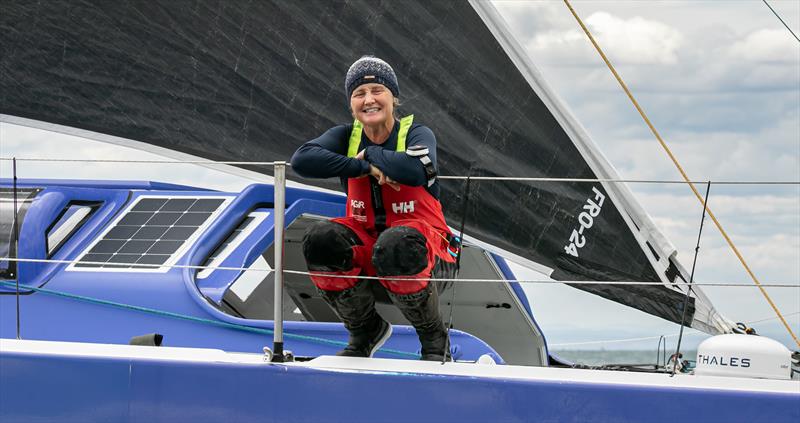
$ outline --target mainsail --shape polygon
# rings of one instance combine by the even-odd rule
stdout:
[[[428,2],[349,0],[229,2],[219,1],[33,2],[5,0],[0,18],[0,113],[99,132],[213,160],[242,161],[288,159],[297,146],[330,127],[350,120],[342,82],[347,66],[363,54],[376,54],[392,64],[400,77],[402,111],[411,112],[438,135],[440,172],[449,175],[545,177],[560,178],[613,178],[617,174],[549,89],[511,36],[489,2],[432,1]],[[688,274],[675,259],[675,250],[660,234],[624,186],[609,183],[472,181],[471,203],[466,207],[466,233],[505,254],[544,270],[557,281],[655,281],[663,284],[647,286],[591,285],[576,283],[570,285],[674,322],[681,322]],[[701,292],[695,288],[685,315],[691,326],[711,333],[730,329]],[[442,201],[451,225],[461,221],[464,181],[442,180]],[[336,181],[302,180],[322,187],[336,188]],[[269,174],[270,168],[243,166],[250,170]]]

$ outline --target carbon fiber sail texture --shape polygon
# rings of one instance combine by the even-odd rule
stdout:
[[[442,174],[459,175],[595,178],[608,164],[587,158],[592,148],[569,123],[569,118],[536,79],[536,72],[516,49],[491,5],[485,2],[332,0],[234,2],[226,1],[129,1],[123,2],[54,0],[39,2],[3,0],[0,28],[1,55],[0,113],[100,132],[214,160],[239,161],[287,160],[300,144],[332,126],[350,121],[342,80],[348,65],[363,54],[374,54],[392,63],[400,78],[402,113],[415,113],[416,121],[431,127],[439,140],[439,164]],[[620,213],[618,188],[599,184],[559,182],[534,183],[473,181],[467,212],[467,234],[510,254],[551,269],[553,279],[572,281],[681,281],[675,266],[658,264],[670,255],[648,251],[630,216]],[[683,290],[667,282],[662,286],[571,285],[677,323],[682,316]],[[456,227],[462,216],[463,181],[441,180],[442,200],[450,224]],[[691,297],[686,320],[701,330],[716,331],[713,307],[700,297]],[[337,189],[337,181],[305,180],[301,182]],[[270,168],[244,167],[267,174]]]

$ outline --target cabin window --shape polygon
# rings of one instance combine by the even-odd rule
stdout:
[[[224,293],[221,303],[211,302],[230,315],[248,319],[272,320],[274,311],[274,271],[264,271],[274,269],[275,246],[270,244],[248,268],[260,270],[244,272]],[[317,289],[307,275],[286,272],[283,276],[284,286],[282,304],[284,320],[295,321],[340,322],[339,318],[318,294]],[[302,214],[287,225],[283,248],[285,269],[306,269],[306,263],[302,251],[302,237],[310,225],[327,218],[309,214]],[[398,316],[396,320],[403,319],[398,310],[394,308]],[[382,313],[387,309],[381,309]],[[386,302],[390,301],[387,296]]]
[[[48,258],[50,257],[62,246],[64,242],[86,222],[88,218],[100,204],[89,204],[69,203],[52,226],[48,229],[46,241]]]
[[[273,286],[274,274],[268,260],[274,254],[271,248],[263,252],[248,266],[246,271],[241,272],[225,291],[220,303],[211,302],[224,312],[233,316],[249,319],[269,320],[273,318],[273,299],[274,291]],[[264,209],[259,209],[249,213],[228,236],[211,254],[202,265],[212,268],[200,270],[196,277],[198,281],[212,277],[216,278],[217,269],[212,267],[225,267],[224,261],[238,249],[242,244],[269,216],[271,212]],[[283,300],[285,320],[306,320],[291,297],[286,293]]]
[[[268,279],[270,280],[274,279],[269,265],[263,256],[259,256],[252,265],[248,267],[248,271],[243,272],[241,276],[229,287],[229,292],[237,297],[240,301],[245,302],[249,299],[259,285]]]
[[[25,215],[33,200],[41,190],[37,188],[14,189],[8,188],[0,188],[0,257],[8,257],[13,258],[17,257],[17,239],[19,234],[14,227],[21,228]],[[0,260],[0,278],[5,279],[16,279],[16,262],[5,260]],[[15,197],[16,199],[16,211],[17,221],[15,226],[14,216],[15,212],[14,207]]]
[[[245,239],[269,216],[269,212],[263,211],[253,211],[246,216],[234,230],[212,253],[204,262],[202,266],[215,267],[220,266],[229,255],[238,248]],[[197,274],[197,279],[204,279],[213,273],[215,269],[204,269]]]
[[[227,314],[246,319],[271,320],[274,316],[274,273],[267,260],[267,256],[273,252],[269,249],[261,255],[248,267],[248,271],[243,272],[226,291],[218,307]],[[283,315],[285,321],[303,321],[307,320],[289,292],[285,290],[283,298]]]
[[[200,235],[219,215],[232,200],[230,196],[207,196],[201,197],[140,195],[128,207],[79,257],[79,262],[66,269],[73,271],[167,272]]]

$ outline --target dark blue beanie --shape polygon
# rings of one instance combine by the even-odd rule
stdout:
[[[376,57],[370,56],[363,56],[351,65],[346,75],[345,82],[345,88],[348,102],[353,92],[358,86],[367,83],[377,83],[383,85],[389,89],[395,97],[399,97],[399,87],[395,73],[391,66],[386,62]]]

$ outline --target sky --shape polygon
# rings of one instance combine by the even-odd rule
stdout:
[[[800,181],[800,44],[761,1],[591,1],[572,1],[573,6],[692,180]],[[631,179],[677,180],[681,177],[562,1],[498,1],[494,2],[513,33],[548,82],[622,176]],[[800,191],[799,187],[737,186],[712,186],[708,203],[761,282],[799,283],[800,279]],[[616,312],[609,302],[581,294],[575,301],[551,302],[548,298],[569,293],[566,286],[536,286],[527,288],[539,322],[552,344],[567,344],[587,339],[595,340],[646,337],[648,331],[663,334],[677,333],[677,327],[634,310]],[[703,208],[686,185],[628,185],[655,222],[679,250],[678,258],[688,269],[691,265]],[[707,219],[697,260],[696,281],[749,283],[751,281],[716,229]],[[756,288],[708,288],[703,289],[723,314],[737,321],[756,321],[775,315]],[[766,290],[784,314],[800,311],[800,290],[775,288]],[[800,28],[800,1],[769,1],[796,34]],[[774,320],[756,324],[757,329],[793,346],[787,332]],[[653,340],[630,343],[587,344],[586,348],[646,348]],[[592,326],[561,317],[567,314],[586,316],[584,310],[593,310]],[[800,314],[788,318],[796,334],[800,325]],[[605,326],[616,330],[599,331],[595,326]],[[583,348],[572,344],[562,348]]]
[[[800,44],[760,0],[714,1],[573,1],[571,2],[692,180],[800,181]],[[678,180],[679,174],[561,1],[494,1],[512,33],[561,100],[624,178]],[[712,186],[709,204],[762,283],[800,283],[800,186]],[[608,343],[613,340],[677,334],[678,326],[560,284],[530,284],[525,286],[537,321],[553,349],[654,349],[657,339]],[[193,165],[166,166],[101,164],[84,165],[20,162],[19,177],[147,179],[236,191],[254,181]],[[678,259],[687,267],[691,267],[702,207],[685,185],[629,185],[632,191],[662,231],[679,250]],[[26,157],[160,159],[152,154],[63,135],[47,133],[4,123],[0,124],[0,157]],[[751,283],[745,272],[710,221],[706,221],[697,260],[696,281]],[[774,313],[755,288],[706,288],[705,292],[723,314],[736,321],[752,322],[774,317]],[[800,290],[784,288],[766,289],[796,332],[800,334]],[[795,33],[800,35],[800,2],[795,0],[769,1]],[[773,319],[754,324],[758,330],[796,349],[785,330]],[[684,344],[691,348],[706,336],[688,331]],[[542,278],[537,273],[513,266],[521,279]],[[10,167],[3,161],[0,177],[10,177]]]

